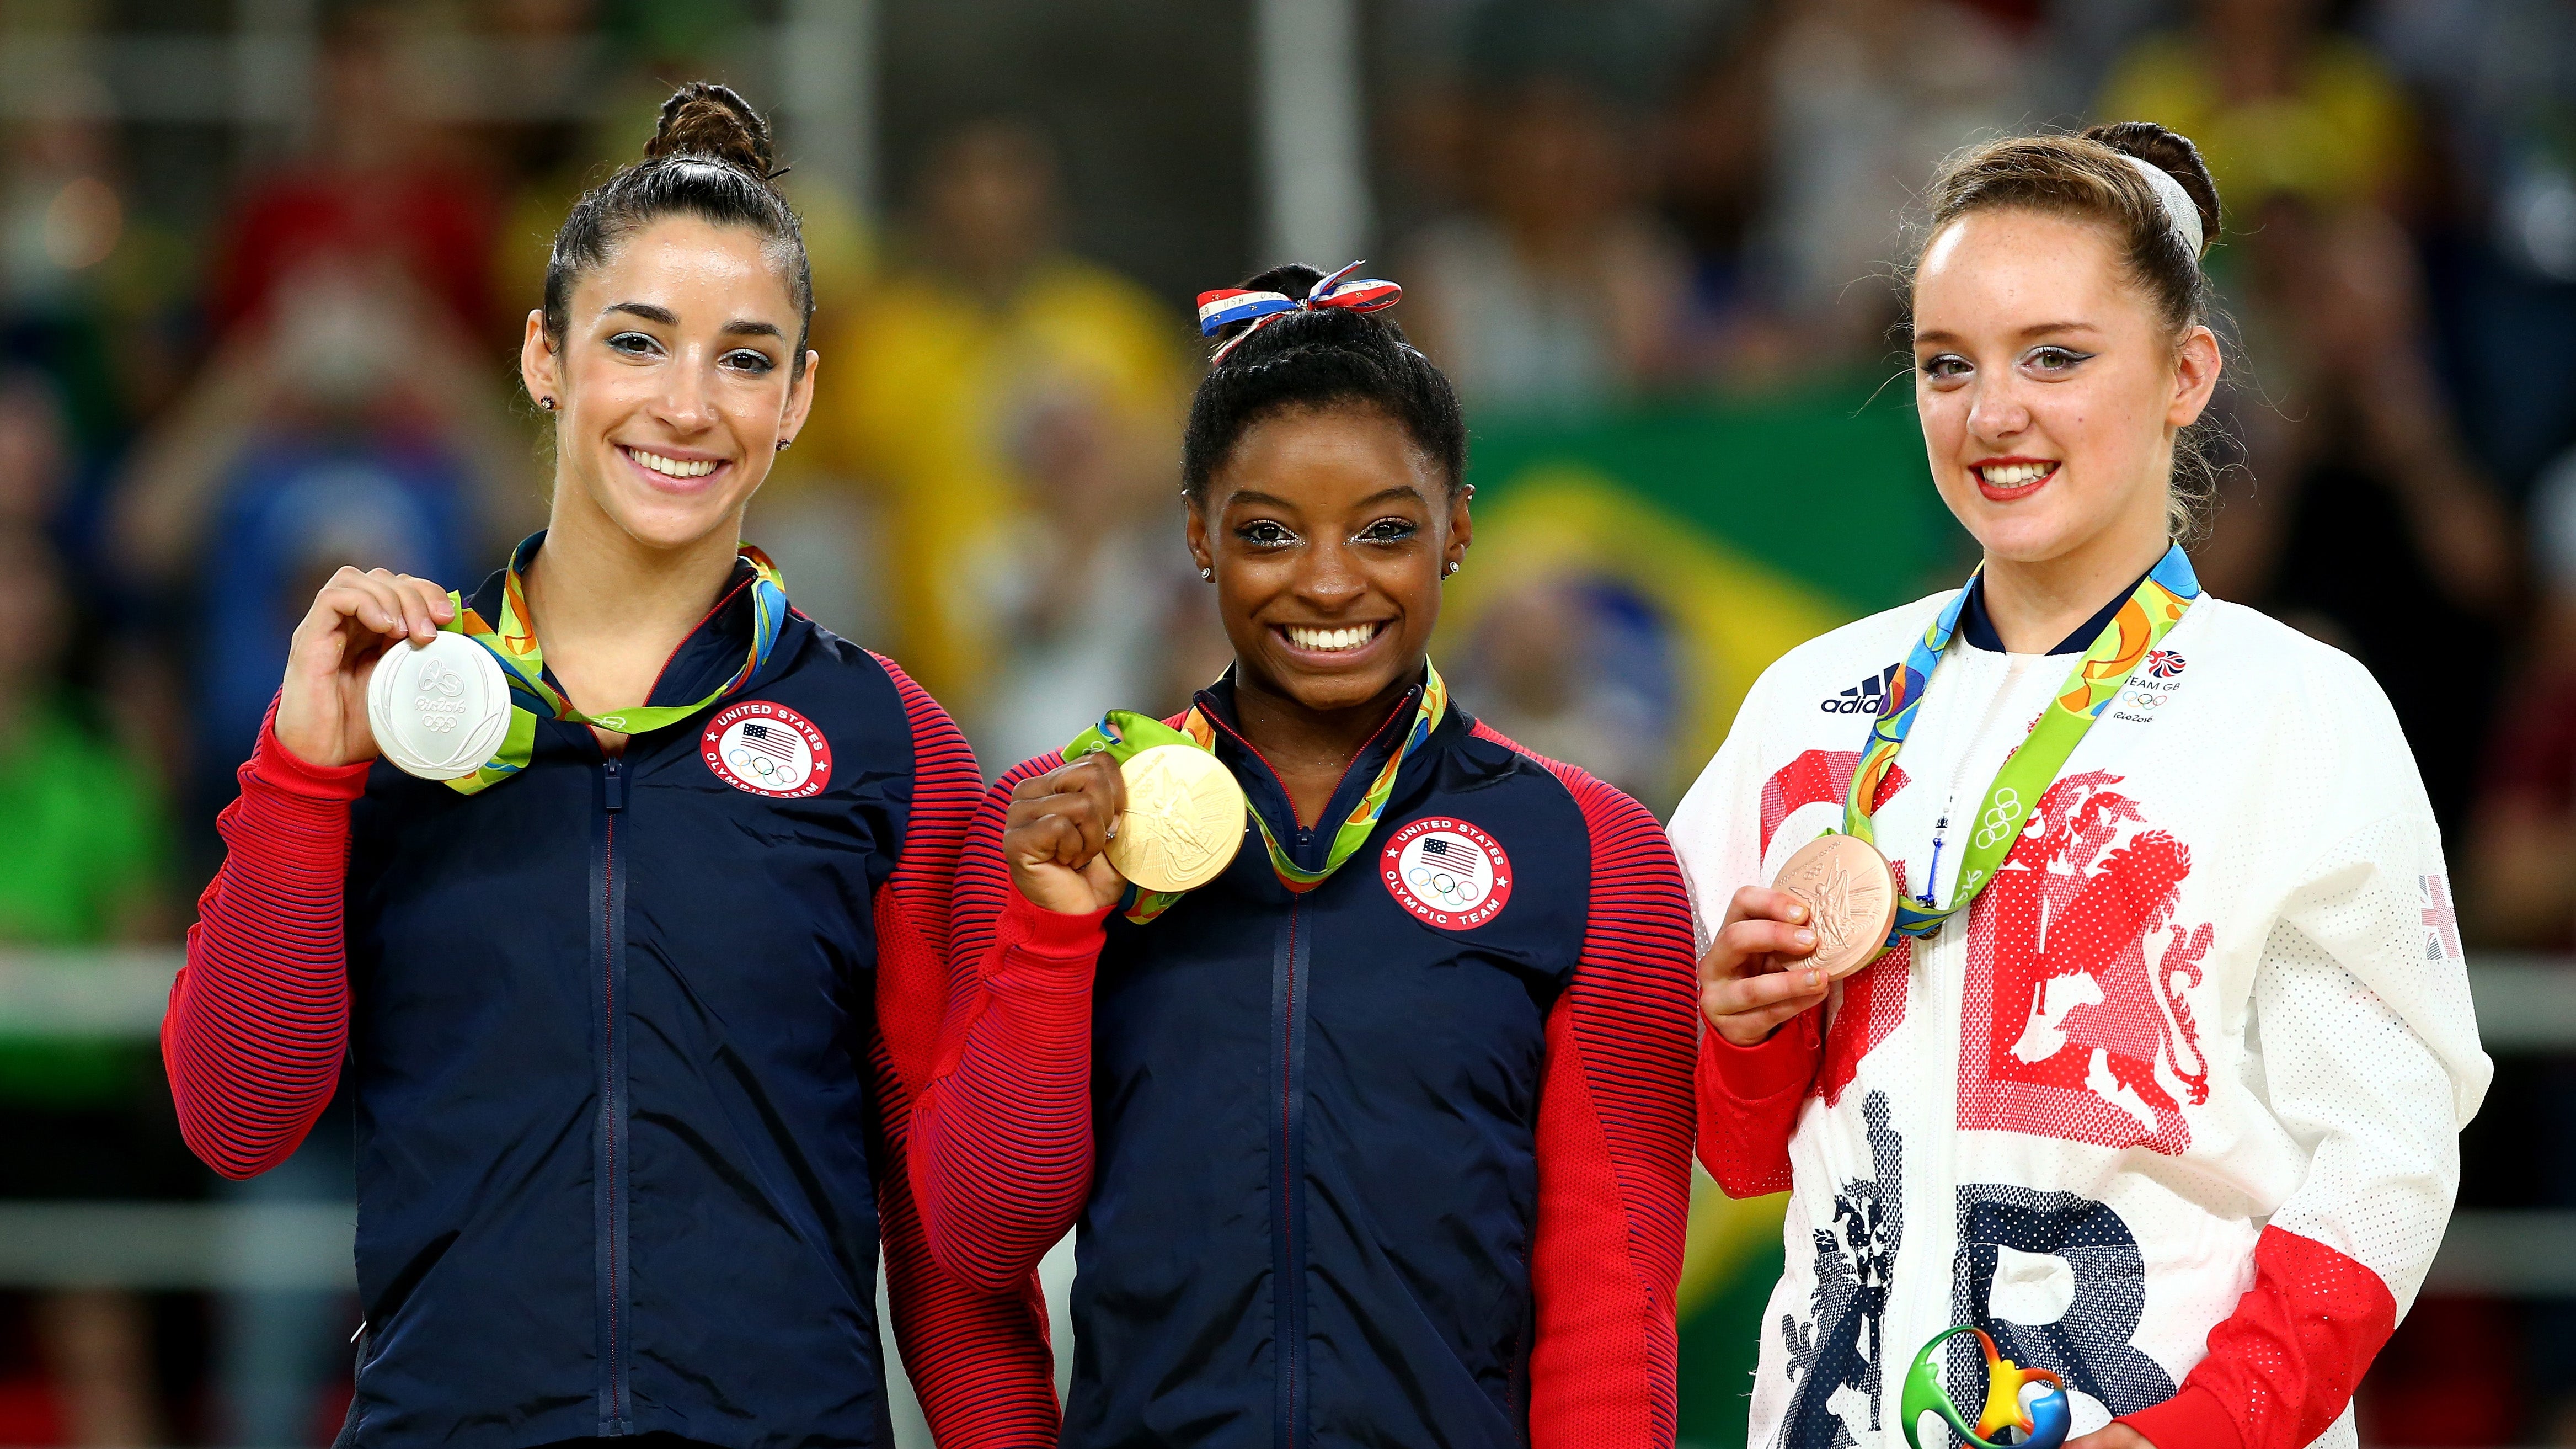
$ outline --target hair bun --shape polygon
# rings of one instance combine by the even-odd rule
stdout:
[[[681,156],[701,157],[737,167],[766,182],[775,171],[772,134],[767,123],[737,92],[719,83],[700,81],[684,84],[664,103],[655,135],[645,146],[647,160]]]
[[[2093,126],[2083,136],[2162,169],[2179,183],[2198,211],[2204,237],[2216,241],[2220,232],[2220,203],[2215,181],[2195,144],[2187,137],[2150,121],[2132,121]]]

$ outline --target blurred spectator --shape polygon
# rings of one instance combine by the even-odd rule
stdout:
[[[1676,362],[1677,324],[1687,286],[1687,265],[1680,248],[1644,208],[1633,124],[1572,82],[1548,79],[1485,101],[1477,134],[1478,211],[1433,225],[1413,241],[1400,279],[1408,286],[1407,330],[1451,375],[1469,407],[1482,410],[1562,409],[1596,404],[1669,378]]]
[[[210,320],[219,338],[267,310],[304,272],[392,266],[473,336],[494,325],[490,268],[495,209],[480,171],[463,163],[418,113],[395,58],[403,17],[398,7],[378,2],[337,11],[326,31],[316,64],[316,149],[299,163],[251,187],[226,223],[209,299]]]
[[[2358,40],[2322,25],[2323,0],[2199,0],[2191,27],[2142,39],[2116,66],[2094,111],[2101,120],[2151,120],[2192,138],[2202,151],[2228,208],[2242,218],[2263,198],[2287,193],[2319,206],[2393,202],[2410,169],[2415,124],[2396,80]]]
[[[1781,25],[1776,12],[1712,30],[1664,113],[1662,154],[1664,203],[1690,256],[1689,289],[1677,344],[1684,372],[1728,388],[1758,388],[1817,364],[1780,311],[1778,271],[1761,252],[1761,229],[1773,203],[1771,110],[1765,84]]]
[[[1458,662],[1460,698],[1474,714],[1530,751],[1579,766],[1665,813],[1678,801],[1673,750],[1677,721],[1676,668],[1668,624],[1643,598],[1613,581],[1541,576],[1518,582],[1499,593],[1477,621],[1468,656]]]
[[[2023,120],[2022,54],[2009,32],[1984,13],[1946,0],[1820,0],[1787,8],[1784,27],[1771,51],[1763,85],[1776,200],[1763,228],[1763,248],[1778,275],[1783,308],[1806,322],[1810,344],[1837,360],[1878,358],[1893,311],[1892,293],[1872,279],[1885,274],[1901,218],[1942,157],[1985,132]]]
[[[168,931],[163,817],[149,773],[123,752],[93,712],[60,690],[58,663],[68,643],[69,606],[58,558],[41,535],[15,517],[0,519],[0,836],[11,843],[0,878],[0,946],[76,947],[162,938]],[[149,1044],[19,1036],[0,1031],[0,1198],[129,1199],[169,1194],[176,1137]],[[99,1289],[40,1294],[32,1318],[37,1356],[52,1384],[51,1406],[61,1444],[137,1446],[169,1442],[154,1383],[149,1315],[141,1299],[128,1292]]]
[[[5,321],[0,321],[0,355],[51,376],[75,410],[70,420],[82,451],[100,453],[118,442],[123,418],[119,353],[131,345],[106,307],[111,258],[133,249],[111,128],[99,119],[104,94],[93,77],[66,74],[31,99],[30,111],[9,128],[5,182],[0,182],[0,298],[5,298]]]
[[[2529,533],[2539,594],[2526,657],[2510,690],[2484,774],[2473,827],[2459,859],[2465,899],[2460,917],[2474,944],[2557,953],[2576,951],[2576,450],[2570,450],[2547,468],[2531,502]],[[2506,1123],[2491,1136],[2530,1175],[2539,1207],[2576,1210],[2576,1056],[2562,1052],[2524,1067],[2528,1085],[2497,1103]],[[2525,1379],[2533,1388],[2532,1420],[2523,1442],[2576,1444],[2576,1303],[2546,1300],[2526,1305]]]
[[[2561,952],[2576,950],[2576,452],[2570,452],[2550,468],[2532,501],[2530,528],[2541,598],[2534,614],[2528,652],[2487,762],[2474,825],[2463,857],[2473,894],[2462,916],[2488,944]]]
[[[1151,601],[1178,579],[1196,583],[1181,536],[1178,494],[1133,434],[1121,430],[1103,399],[1068,389],[1035,400],[1015,426],[1014,461],[1031,492],[1011,550],[1016,566],[997,582],[1003,653],[977,717],[975,745],[997,773],[1020,760],[1058,749],[1109,708],[1143,708],[1153,702],[1166,652],[1166,621]]]
[[[2564,343],[2576,330],[2576,9],[2560,0],[2377,0],[2364,23],[2381,54],[2432,103],[2439,159],[2421,223],[2450,309],[2449,354],[2469,443],[2511,494],[2522,495],[2544,461],[2576,438],[2576,351]]]
[[[2252,221],[2238,237],[2247,383],[2230,395],[2230,421],[2246,451],[2246,467],[2226,476],[2213,534],[2195,555],[2212,591],[2268,610],[2354,653],[2377,676],[2393,702],[2446,831],[2462,829],[2494,701],[2504,628],[2520,601],[2520,569],[2505,507],[2466,454],[2429,363],[2423,301],[2414,253],[2393,221],[2366,205],[2328,211],[2286,191],[2233,204]]]
[[[1462,165],[1469,210],[1429,225],[1407,243],[1393,276],[1407,287],[1406,330],[1448,372],[1471,410],[1565,409],[1591,405],[1668,381],[1676,371],[1681,320],[1688,291],[1688,259],[1678,242],[1643,203],[1653,173],[1640,114],[1655,69],[1653,16],[1636,5],[1569,6],[1560,0],[1491,0],[1472,14],[1467,35]]]
[[[538,521],[525,435],[508,419],[490,381],[498,370],[475,362],[442,309],[421,299],[396,274],[307,269],[261,319],[237,335],[139,450],[117,506],[116,538],[126,571],[160,592],[187,623],[180,655],[197,727],[191,819],[208,822],[233,790],[232,767],[247,754],[275,686],[288,638],[320,584],[342,563],[383,566],[470,590],[507,536]]]
[[[1065,504],[1030,464],[1082,454],[1081,474],[1104,468],[1121,476],[1100,486],[1117,495],[1148,480],[1170,487],[1183,390],[1180,316],[1127,280],[1062,249],[1056,160],[1043,137],[1018,121],[984,120],[949,134],[922,164],[910,232],[888,277],[860,308],[819,336],[818,402],[797,454],[800,466],[857,481],[877,495],[875,553],[887,596],[905,607],[890,623],[889,652],[974,728],[997,666],[1013,650],[1015,579],[1054,564],[1030,559],[1031,520]],[[1048,431],[1075,411],[1089,414],[1069,431]],[[1065,558],[1091,558],[1090,544],[1071,544]],[[1048,437],[1081,439],[1060,453]]]

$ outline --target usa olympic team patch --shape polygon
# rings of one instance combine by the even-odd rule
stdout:
[[[1419,920],[1446,930],[1467,930],[1489,922],[1506,906],[1512,891],[1512,872],[1507,854],[1494,838],[1474,824],[1452,818],[1428,817],[1410,822],[1394,833],[1381,854],[1381,879],[1396,902]]]
[[[785,706],[765,701],[749,701],[728,706],[712,717],[701,738],[701,758],[715,775],[737,789],[774,798],[807,798],[820,792],[828,783],[832,765],[831,749],[823,733],[802,715]]]

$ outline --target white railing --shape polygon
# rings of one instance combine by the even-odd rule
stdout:
[[[354,1207],[348,1204],[52,1203],[0,1202],[0,1287],[119,1286],[145,1290],[350,1287]],[[91,952],[0,952],[0,1033],[16,1036],[154,1039],[181,954],[174,949]],[[2576,1211],[2464,1210],[2454,1215],[2427,1284],[2431,1290],[2515,1297],[2576,1297]],[[2471,961],[2470,980],[2484,1042],[2497,1055],[2576,1049],[2576,958],[2482,954]]]

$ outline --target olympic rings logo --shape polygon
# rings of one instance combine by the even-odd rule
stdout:
[[[2167,695],[2159,691],[2147,689],[2132,689],[2123,692],[2120,697],[2121,704],[2142,708],[2156,708],[2166,702]]]
[[[737,747],[726,754],[726,761],[737,769],[758,777],[761,783],[789,787],[801,782],[803,771],[797,763],[777,760],[749,749]]]
[[[2006,786],[1997,788],[1991,806],[1981,819],[1974,843],[1980,848],[1992,848],[2008,840],[2025,812],[2016,789]]]

